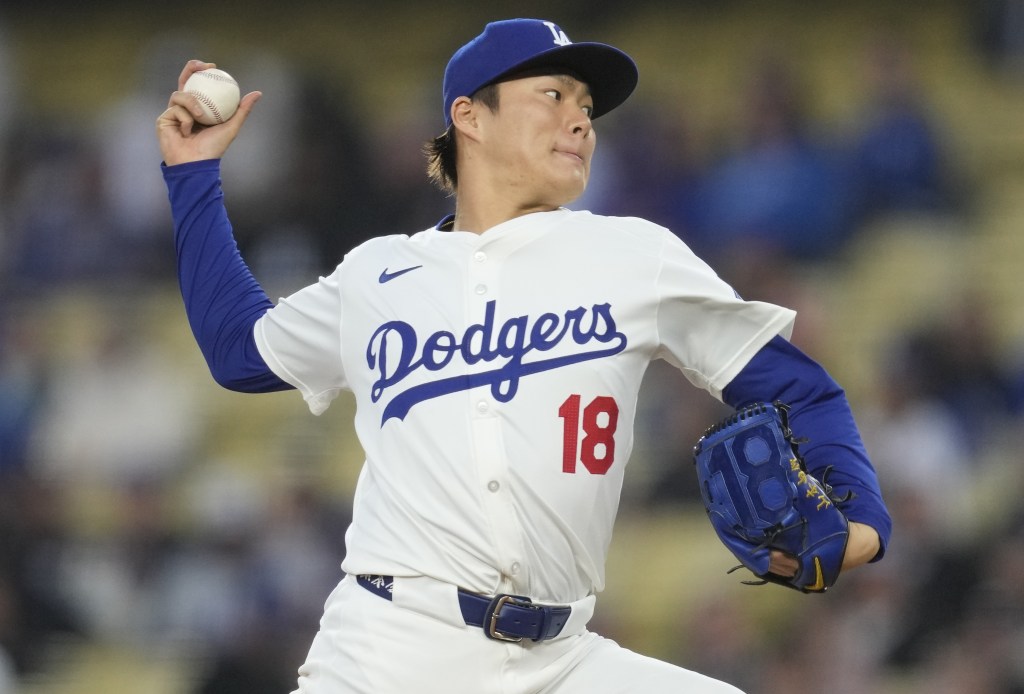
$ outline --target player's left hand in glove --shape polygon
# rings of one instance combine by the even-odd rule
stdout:
[[[709,518],[720,539],[739,561],[760,579],[757,583],[773,582],[804,592],[824,592],[836,582],[842,566],[849,535],[849,523],[837,504],[847,500],[837,498],[826,481],[827,469],[820,482],[809,474],[798,451],[798,443],[789,427],[786,405],[775,403],[749,406],[709,428],[694,447],[694,459],[702,498]],[[769,571],[772,550],[778,550],[796,559],[798,568],[793,576],[781,576]]]

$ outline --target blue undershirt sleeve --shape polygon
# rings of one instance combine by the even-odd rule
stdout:
[[[840,496],[853,491],[852,498],[841,507],[850,520],[868,525],[879,533],[880,549],[873,561],[882,558],[891,535],[892,521],[883,500],[877,475],[869,459],[844,391],[821,366],[783,338],[775,337],[759,351],[723,391],[723,401],[737,409],[758,402],[784,402],[791,408],[789,416],[791,427],[798,437],[809,440],[799,446],[809,472],[819,478],[827,467],[832,466],[828,481]]]
[[[253,393],[278,391],[293,388],[271,371],[259,353],[253,335],[253,325],[273,305],[244,262],[239,252],[223,201],[219,160],[208,160],[171,166],[162,165],[162,170],[168,190],[174,224],[179,283],[188,319],[195,338],[216,382],[231,390]]]

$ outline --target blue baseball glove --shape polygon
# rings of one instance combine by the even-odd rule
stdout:
[[[840,572],[849,534],[849,522],[838,506],[850,497],[837,498],[826,481],[828,468],[819,481],[808,473],[798,450],[799,443],[788,426],[787,406],[777,402],[773,405],[759,403],[742,409],[708,429],[694,447],[694,459],[703,502],[712,525],[721,540],[740,562],[761,580],[746,583],[760,584],[773,582],[804,592],[823,592],[834,584]],[[781,576],[768,572],[772,548],[796,557],[800,567],[793,577]]]

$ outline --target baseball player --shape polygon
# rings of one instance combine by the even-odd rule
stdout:
[[[332,274],[273,305],[239,256],[222,199],[218,163],[261,95],[246,94],[234,119],[207,129],[196,124],[197,104],[180,89],[189,75],[213,64],[190,60],[157,126],[174,221],[181,290],[193,332],[219,384],[246,393],[297,388],[314,414],[322,413],[342,390],[356,399],[355,427],[367,457],[357,483],[342,580],[327,600],[319,631],[299,672],[298,693],[450,693],[733,692],[732,686],[628,650],[586,628],[605,580],[605,561],[630,450],[638,392],[646,366],[659,357],[677,366],[693,384],[732,405],[780,398],[791,404],[792,423],[813,441],[803,450],[810,465],[832,465],[831,482],[839,492],[854,491],[844,569],[881,557],[889,534],[889,517],[842,391],[825,371],[787,342],[795,314],[783,307],[743,300],[671,232],[641,219],[602,217],[561,207],[584,192],[595,147],[594,121],[625,101],[637,83],[637,66],[623,51],[600,43],[575,43],[552,21],[518,19],[492,23],[453,55],[443,76],[444,133],[430,145],[430,174],[455,194],[455,213],[423,232],[378,237],[350,251]],[[794,572],[791,558],[775,552],[772,572]]]

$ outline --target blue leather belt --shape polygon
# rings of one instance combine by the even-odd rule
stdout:
[[[482,628],[487,637],[498,641],[519,642],[525,639],[540,641],[556,638],[571,615],[571,607],[534,604],[528,597],[503,594],[492,596],[485,596],[458,589],[458,598],[461,611],[466,624]],[[355,577],[359,584],[369,591],[387,600],[392,600],[393,577],[380,575],[359,575]]]

